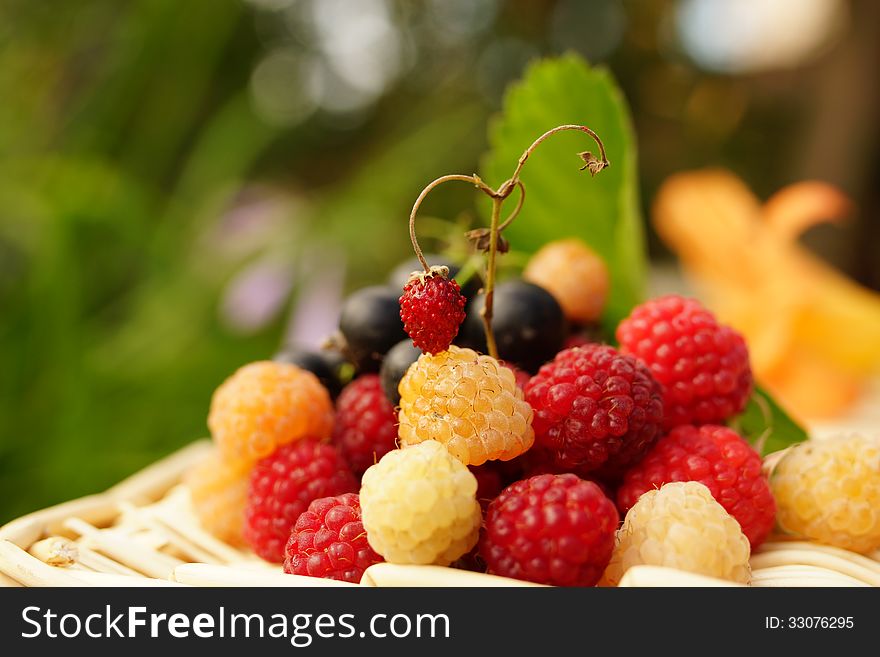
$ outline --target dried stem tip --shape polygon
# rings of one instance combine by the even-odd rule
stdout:
[[[477,251],[484,253],[489,253],[491,246],[491,241],[490,237],[491,231],[487,228],[476,228],[465,233],[466,238],[471,241]],[[499,234],[498,238],[497,249],[498,253],[505,253],[509,251],[509,243],[504,237]]]
[[[609,166],[609,162],[606,160],[600,159],[588,151],[579,153],[578,155],[584,163],[580,170],[589,170],[591,176],[594,176],[608,166]]]

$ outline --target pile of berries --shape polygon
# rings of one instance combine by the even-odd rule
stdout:
[[[506,280],[494,288],[492,326],[497,355],[489,356],[483,314],[487,297],[473,281],[456,282],[457,266],[434,256],[422,271],[409,275],[397,268],[389,284],[361,289],[344,301],[335,346],[321,351],[285,350],[273,360],[245,365],[216,390],[207,422],[217,447],[210,460],[187,477],[195,507],[206,529],[232,544],[245,544],[265,560],[282,563],[285,573],[357,582],[374,563],[453,565],[543,584],[568,586],[617,585],[629,567],[641,564],[669,566],[738,582],[749,582],[749,557],[778,524],[789,533],[860,552],[880,549],[880,442],[863,437],[795,447],[778,463],[769,481],[758,453],[727,423],[743,411],[754,387],[745,341],[695,300],[670,295],[641,304],[616,327],[616,349],[602,324],[610,275],[599,255],[575,239],[549,244],[534,256],[521,279]]]

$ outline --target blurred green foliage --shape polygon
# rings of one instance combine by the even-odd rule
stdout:
[[[200,420],[213,384],[242,360],[265,355],[278,337],[268,334],[240,341],[218,329],[213,307],[226,272],[207,266],[210,255],[194,248],[197,220],[219,206],[272,138],[272,130],[256,120],[234,84],[235,71],[224,81],[229,42],[241,10],[239,2],[136,2],[126,9],[107,2],[91,6],[22,4],[16,9],[15,39],[7,31],[0,53],[0,96],[16,101],[0,103],[0,241],[3,251],[0,405],[0,520],[47,503],[98,490],[205,431]],[[208,11],[210,29],[191,29]]]
[[[772,453],[808,439],[806,430],[782,408],[768,392],[757,386],[742,414],[730,421],[729,425],[737,431],[752,444],[763,455]]]
[[[204,433],[209,397],[218,383],[243,362],[271,356],[282,340],[283,314],[252,335],[239,335],[227,329],[217,311],[225,287],[241,268],[273,251],[289,260],[323,242],[343,245],[352,279],[377,281],[407,250],[405,219],[414,191],[437,172],[469,165],[483,147],[484,104],[459,94],[429,99],[404,98],[407,110],[368,118],[359,129],[313,142],[327,116],[289,130],[269,124],[257,115],[248,94],[248,76],[260,49],[253,37],[251,10],[237,0],[147,0],[130,3],[20,3],[3,11],[14,15],[14,35],[9,22],[0,20],[0,135],[0,343],[0,521],[44,505],[99,490]],[[224,241],[222,219],[240,201],[248,179],[269,181],[284,225],[256,248],[235,248],[236,234]],[[290,193],[285,168],[302,166],[314,180],[312,189]],[[328,166],[327,142],[338,152]]]
[[[571,55],[533,64],[507,92],[501,114],[491,123],[490,150],[484,160],[483,170],[486,180],[497,186],[509,177],[525,146],[537,138],[542,130],[565,124],[584,122],[602,138],[611,165],[591,180],[587,172],[577,172],[581,162],[576,153],[588,150],[598,155],[598,146],[586,134],[569,131],[553,135],[531,155],[521,175],[527,194],[521,214],[505,234],[518,249],[534,251],[546,242],[568,235],[579,236],[596,250],[608,265],[611,276],[611,291],[602,323],[611,336],[617,325],[644,296],[646,258],[638,195],[635,140],[626,103],[608,71],[590,68],[579,56]]]

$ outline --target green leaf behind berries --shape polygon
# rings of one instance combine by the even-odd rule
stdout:
[[[490,149],[482,163],[482,175],[490,184],[499,185],[511,175],[520,155],[542,132],[560,124],[581,123],[595,130],[605,144],[610,165],[593,178],[577,171],[588,166],[593,175],[602,168],[592,164],[596,157],[583,152],[585,146],[595,146],[585,134],[572,131],[556,134],[545,142],[531,155],[520,176],[527,190],[526,200],[520,215],[504,233],[514,249],[533,252],[546,242],[570,236],[580,237],[601,255],[607,263],[611,277],[611,290],[603,318],[603,327],[612,334],[616,326],[643,297],[647,258],[638,199],[635,139],[625,99],[608,71],[591,67],[579,56],[571,54],[560,58],[542,60],[529,67],[522,81],[511,86],[506,95],[502,112],[490,125],[489,137]]]
[[[759,451],[762,456],[785,448],[808,439],[807,431],[778,405],[770,393],[756,386],[751,398],[742,414],[730,422],[731,427],[736,430]]]

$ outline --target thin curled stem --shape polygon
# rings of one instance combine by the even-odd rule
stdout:
[[[496,262],[500,233],[509,226],[519,214],[525,199],[525,188],[519,177],[524,165],[534,150],[544,141],[552,135],[563,131],[579,131],[587,134],[595,141],[599,148],[599,160],[589,153],[578,153],[585,163],[585,167],[594,175],[609,165],[604,145],[598,135],[588,127],[576,124],[564,124],[549,130],[537,138],[521,155],[512,176],[496,190],[488,186],[476,175],[452,174],[440,177],[433,181],[421,192],[413,206],[409,220],[410,237],[415,253],[427,274],[431,271],[417,240],[415,230],[415,217],[422,202],[433,189],[443,183],[451,181],[469,182],[492,199],[492,209],[488,250],[486,284],[484,289],[485,299],[482,315],[488,350],[491,356],[498,358],[497,346],[492,329],[493,305]],[[501,207],[516,187],[520,189],[520,196],[514,209],[504,221],[500,222]]]
[[[515,219],[518,215],[523,205],[525,198],[525,188],[521,181],[517,180],[515,186],[519,188],[520,194],[517,204],[511,213],[498,227],[499,234],[505,230]]]
[[[494,289],[497,250],[497,246],[500,233],[499,226],[500,213],[503,202],[502,198],[493,197],[489,239],[490,239],[488,255],[484,305],[481,312],[489,355],[497,359],[499,358],[497,346],[492,328]]]
[[[469,182],[485,192],[488,191],[494,193],[477,175],[449,174],[436,179],[427,185],[422,191],[416,200],[411,211],[409,219],[409,229],[410,237],[414,251],[420,263],[423,267],[426,273],[430,272],[430,267],[426,260],[418,243],[415,231],[415,219],[419,208],[421,204],[430,192],[436,187],[446,182],[455,181]]]
[[[572,130],[587,133],[595,142],[599,146],[601,162],[604,167],[610,166],[609,165],[604,145],[598,135],[592,130],[586,126],[575,124],[565,124],[549,130],[535,140],[524,152],[519,159],[517,166],[510,180],[505,185],[510,184],[511,186],[517,182],[520,173],[525,163],[533,152],[541,143],[554,134],[559,132]],[[500,191],[503,191],[504,185]]]

